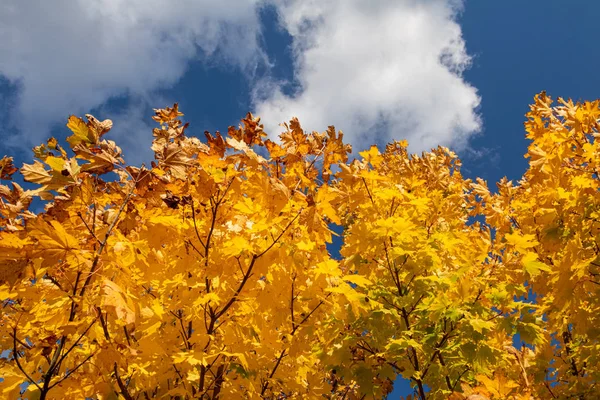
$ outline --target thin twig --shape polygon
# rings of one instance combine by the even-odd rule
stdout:
[[[366,181],[364,177],[362,177],[362,180],[366,189],[371,202],[375,207],[375,203],[370,191],[367,185]]]
[[[48,387],[48,391],[68,378],[78,369],[96,354],[96,352],[94,352],[86,357],[86,358],[66,373],[66,375],[62,378],[58,380],[54,383]]]
[[[290,307],[291,315],[291,319],[292,331],[296,330],[295,329],[294,308],[294,302],[296,298],[294,291],[295,287],[296,274],[294,273],[292,278],[291,293]]]
[[[286,354],[287,349],[284,349],[280,354],[268,378],[263,384],[260,395],[263,396],[268,388],[269,384],[269,380],[273,378],[273,377],[283,358]]]
[[[29,382],[33,384],[41,391],[42,389],[38,384],[37,382],[33,380],[29,374],[24,370],[19,360],[19,354],[17,350],[17,326],[16,324],[13,328],[13,357],[19,369],[25,376],[29,381]]]
[[[103,241],[101,243],[93,262],[87,277],[83,285],[79,294],[82,298],[95,272],[99,262],[100,256],[105,248],[109,238],[121,215],[127,205],[135,190],[136,186],[137,180],[133,182],[130,190],[126,196],[115,217],[111,224],[110,224]],[[138,172],[138,179],[141,174],[141,169],[139,174]]]
[[[99,244],[103,243],[97,238],[93,229],[89,226],[83,217],[82,213],[79,211],[78,210],[77,215],[81,220],[85,226],[88,231],[96,241]]]
[[[92,322],[78,338],[71,346],[59,359],[58,364],[62,363],[62,362],[74,348],[78,345],[81,340],[87,333],[95,323],[97,321],[98,317],[92,321]]]
[[[194,228],[196,235],[200,243],[206,251],[206,246],[202,240],[200,236],[196,222],[195,213],[195,209],[194,204],[192,199],[191,204],[192,216]],[[199,251],[197,252],[200,254],[201,254]]]

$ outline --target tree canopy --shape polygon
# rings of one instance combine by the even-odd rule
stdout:
[[[379,399],[391,392],[398,374],[412,383],[415,399],[598,399],[600,336],[600,174],[599,127],[600,101],[579,103],[559,99],[557,105],[543,92],[536,96],[526,121],[529,167],[520,182],[501,180],[493,192],[482,179],[464,179],[457,155],[443,146],[421,155],[410,154],[405,141],[389,143],[382,151],[374,146],[350,160],[351,148],[333,126],[322,133],[304,131],[296,118],[287,123],[277,142],[268,139],[258,118],[249,113],[237,128],[231,126],[226,135],[206,133],[206,141],[186,135],[178,105],[155,110],[152,149],[156,158],[150,167],[128,165],[115,141],[104,139],[113,122],[70,116],[68,150],[52,138],[34,149],[35,162],[16,168],[8,155],[0,160],[0,179],[10,181],[18,171],[31,188],[26,190],[16,182],[0,186],[0,391],[6,399],[290,399],[294,398]],[[330,253],[334,224],[343,227],[339,258]],[[42,200],[43,210],[29,210],[35,198]]]

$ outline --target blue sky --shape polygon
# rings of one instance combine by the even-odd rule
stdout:
[[[161,108],[178,101],[193,134],[201,136],[203,131],[224,131],[251,110],[262,117],[268,133],[276,137],[279,124],[296,115],[307,129],[323,131],[330,123],[343,130],[357,153],[373,144],[408,138],[412,151],[422,151],[441,143],[460,153],[467,177],[482,176],[491,186],[503,176],[517,181],[526,169],[523,118],[535,94],[544,89],[552,96],[586,100],[597,99],[600,80],[597,68],[600,58],[594,36],[600,2],[589,0],[503,0],[380,0],[369,2],[354,0],[288,1],[266,0],[183,0],[176,2],[157,0],[36,1],[37,7],[20,0],[4,0],[0,5],[0,107],[0,153],[14,155],[18,164],[31,161],[29,149],[52,135],[62,139],[68,134],[64,125],[69,114],[91,113],[102,119],[111,117],[116,125],[108,135],[122,146],[127,160],[134,163],[151,161],[152,107]],[[391,398],[412,393],[401,382]]]

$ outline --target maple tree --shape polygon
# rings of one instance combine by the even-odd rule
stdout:
[[[482,180],[477,190],[482,202],[480,210],[496,231],[496,240],[501,247],[505,272],[502,287],[509,295],[520,295],[525,285],[530,297],[534,297],[527,313],[520,313],[521,336],[535,346],[522,366],[522,374],[530,377],[523,382],[527,392],[539,398],[566,398],[589,399],[597,398],[600,367],[598,356],[600,347],[600,282],[599,209],[600,205],[599,184],[599,130],[600,101],[577,103],[559,98],[559,105],[553,107],[553,100],[544,93],[536,96],[525,124],[528,139],[532,141],[528,148],[529,168],[517,185],[505,180],[498,184],[498,193],[491,195]]]
[[[177,105],[156,111],[152,148],[156,157],[150,168],[127,165],[117,143],[102,138],[113,126],[109,120],[69,118],[71,156],[54,138],[34,149],[35,163],[16,168],[11,157],[0,159],[0,179],[10,180],[17,171],[36,188],[26,190],[16,183],[0,186],[0,350],[0,390],[5,398],[65,399],[308,398],[355,399],[380,398],[390,393],[398,374],[411,382],[417,399],[498,399],[593,398],[598,377],[598,292],[600,268],[598,237],[598,122],[600,102],[573,103],[561,99],[558,107],[542,92],[527,115],[530,168],[516,185],[504,179],[493,194],[483,180],[463,178],[458,157],[443,146],[418,156],[409,154],[406,141],[389,143],[382,153],[374,146],[349,162],[350,146],[343,143],[343,135],[330,126],[325,133],[306,133],[294,118],[276,143],[266,138],[259,119],[250,114],[224,135],[206,133],[206,142],[186,135]],[[325,246],[332,241],[331,223],[344,226],[340,260],[333,258]],[[35,196],[44,201],[43,212],[29,210]],[[529,346],[513,346],[515,333]]]

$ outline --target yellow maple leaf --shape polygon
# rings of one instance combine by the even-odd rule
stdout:
[[[79,241],[65,229],[63,225],[59,222],[54,220],[49,223],[42,221],[31,225],[36,229],[36,237],[38,241],[36,248],[37,251],[42,252],[51,253],[55,255],[61,253],[79,249],[80,248]]]
[[[342,273],[340,269],[337,261],[332,259],[327,260],[317,264],[314,271],[315,271],[316,276],[323,275],[337,277],[341,276]]]
[[[65,140],[70,144],[72,148],[79,144],[82,144],[86,146],[97,143],[98,138],[92,130],[88,128],[87,124],[81,118],[71,115],[66,126],[74,133]]]
[[[533,252],[528,252],[522,257],[522,261],[524,269],[531,277],[537,276],[541,271],[550,272],[551,268],[544,263],[540,261],[537,254]]]
[[[534,235],[528,234],[521,234],[517,232],[513,233],[509,233],[504,236],[508,244],[514,246],[515,250],[524,253],[529,249],[539,245]]]
[[[125,293],[121,287],[114,282],[107,279],[103,280],[103,291],[102,304],[113,309],[120,320],[127,324],[134,323],[136,320],[136,314],[135,307],[132,300],[129,295]]]
[[[371,146],[370,150],[363,151],[359,153],[361,157],[362,157],[367,161],[374,167],[378,167],[382,161],[384,159],[383,158],[380,153],[376,146]]]

